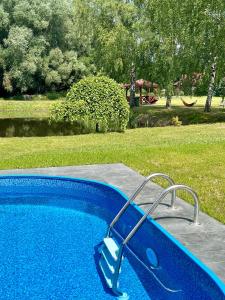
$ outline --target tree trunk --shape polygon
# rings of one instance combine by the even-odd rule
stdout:
[[[128,89],[126,87],[126,99],[128,99]]]
[[[166,107],[167,109],[171,109],[171,99],[172,99],[171,95],[167,95],[166,100]]]
[[[133,107],[136,105],[135,100],[135,79],[136,75],[135,68],[134,64],[132,64],[131,75],[131,80],[130,95],[130,106]]]
[[[141,106],[142,104],[142,88],[140,88],[140,100],[139,101]]]
[[[166,94],[165,92],[166,100],[166,107],[167,109],[171,109],[172,95],[173,97],[174,93],[173,87],[174,89],[173,81],[171,81],[167,84],[166,89]]]
[[[221,85],[221,93],[222,99],[221,103],[225,104],[224,103],[225,99],[225,76],[222,80]]]
[[[206,112],[210,112],[211,111],[212,95],[213,97],[214,86],[216,74],[216,59],[215,57],[213,64],[212,62],[211,71],[211,77],[208,90],[208,93],[205,105],[204,111]]]

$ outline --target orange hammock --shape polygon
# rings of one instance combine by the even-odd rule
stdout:
[[[155,96],[142,96],[142,100],[144,104],[153,104],[157,102],[158,100],[159,99]]]
[[[182,98],[181,100],[186,107],[190,107],[194,106],[197,102],[197,100],[191,103],[189,103],[185,102]]]

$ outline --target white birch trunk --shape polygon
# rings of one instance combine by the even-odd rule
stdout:
[[[206,100],[205,107],[204,111],[206,112],[210,112],[211,110],[212,97],[213,97],[214,86],[216,74],[216,59],[215,57],[214,61],[211,66],[211,77],[209,85],[207,98]]]
[[[131,77],[130,95],[130,106],[133,107],[135,106],[135,83],[136,77],[135,79],[136,75],[135,72],[135,68],[134,64],[132,64]]]

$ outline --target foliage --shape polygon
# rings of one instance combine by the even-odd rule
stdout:
[[[35,0],[2,0],[0,6],[0,88],[12,93],[23,92],[40,92],[51,89],[56,90],[67,89],[73,83],[87,75],[101,74],[109,76],[119,82],[129,82],[131,65],[135,64],[137,78],[142,78],[159,83],[161,87],[166,89],[185,75],[190,81],[184,89],[185,95],[192,90],[191,79],[194,72],[204,75],[203,80],[196,89],[196,94],[206,94],[210,79],[211,65],[216,57],[217,67],[217,85],[224,76],[225,60],[225,41],[224,0],[185,0],[181,2],[174,0],[145,0],[141,1],[101,0],[45,0],[41,1]]]
[[[135,58],[136,53],[134,51],[137,44],[137,39],[133,25],[136,21],[137,13],[136,5],[131,1],[112,0],[108,1],[102,0],[75,0],[77,7],[79,2],[82,7],[83,18],[88,21],[84,24],[89,28],[88,35],[92,41],[92,56],[98,70],[119,82],[126,81],[129,79],[129,70],[132,62]]]
[[[87,73],[86,67],[82,61],[78,60],[76,52],[72,51],[67,51],[63,53],[59,48],[55,48],[50,51],[48,56],[44,60],[43,62],[42,77],[45,78],[45,86],[52,89],[56,89],[60,86],[61,89],[64,89],[70,86],[74,82],[78,79],[80,79],[83,75]]]
[[[167,89],[184,75],[191,80],[193,72],[197,72],[205,75],[205,81],[197,87],[198,94],[207,93],[207,86],[209,85],[211,64],[214,57],[217,57],[218,78],[220,79],[224,72],[225,34],[224,11],[224,0],[217,0],[216,3],[206,0],[195,0],[181,2],[174,0],[147,0],[141,1],[97,0],[83,1],[87,6],[83,11],[86,20],[89,20],[94,30],[90,31],[93,41],[93,46],[92,57],[99,70],[106,73],[118,81],[130,81],[130,75],[131,63],[134,62],[136,67],[137,78],[143,78],[157,82],[163,87]],[[185,94],[192,93],[192,85],[190,84],[185,87]],[[167,106],[170,106],[170,98],[172,94],[170,90],[167,94],[168,98]],[[81,2],[81,0],[77,0],[74,2]]]
[[[87,77],[81,80],[77,83],[73,85],[67,95],[67,100],[54,107],[51,118],[52,120],[59,121],[63,120],[68,122],[81,121],[96,126],[96,131],[104,131],[115,130],[124,131],[127,125],[129,114],[129,108],[122,89],[115,81],[104,76],[93,77]]]
[[[35,0],[9,0],[2,0],[0,6],[0,88],[8,93],[41,92],[48,90],[59,90],[68,88],[74,82],[93,71],[92,62],[88,59],[84,59],[87,54],[84,49],[86,45],[81,46],[73,29],[77,26],[72,11],[72,2],[69,0],[45,0],[41,1]]]
[[[194,91],[194,94],[197,96],[203,96],[207,94],[207,92],[209,81],[209,74],[206,75],[202,77],[204,78],[199,82],[198,82]]]
[[[221,96],[223,100],[225,97],[225,77],[221,79],[218,84],[215,90],[215,94],[218,96]]]
[[[180,121],[178,116],[174,117],[172,117],[171,121],[171,125],[176,126],[181,126],[182,125],[182,121]]]

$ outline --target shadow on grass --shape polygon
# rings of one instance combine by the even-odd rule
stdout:
[[[220,107],[213,107],[210,113],[204,112],[204,107],[202,106],[191,107],[191,108],[187,107],[175,106],[171,109],[167,109],[161,106],[141,106],[143,107],[138,107],[131,110],[129,124],[131,128],[138,127],[161,127],[171,125],[171,121],[173,117],[178,117],[179,121],[181,121],[183,125],[200,124],[209,123],[225,122],[225,109]]]

